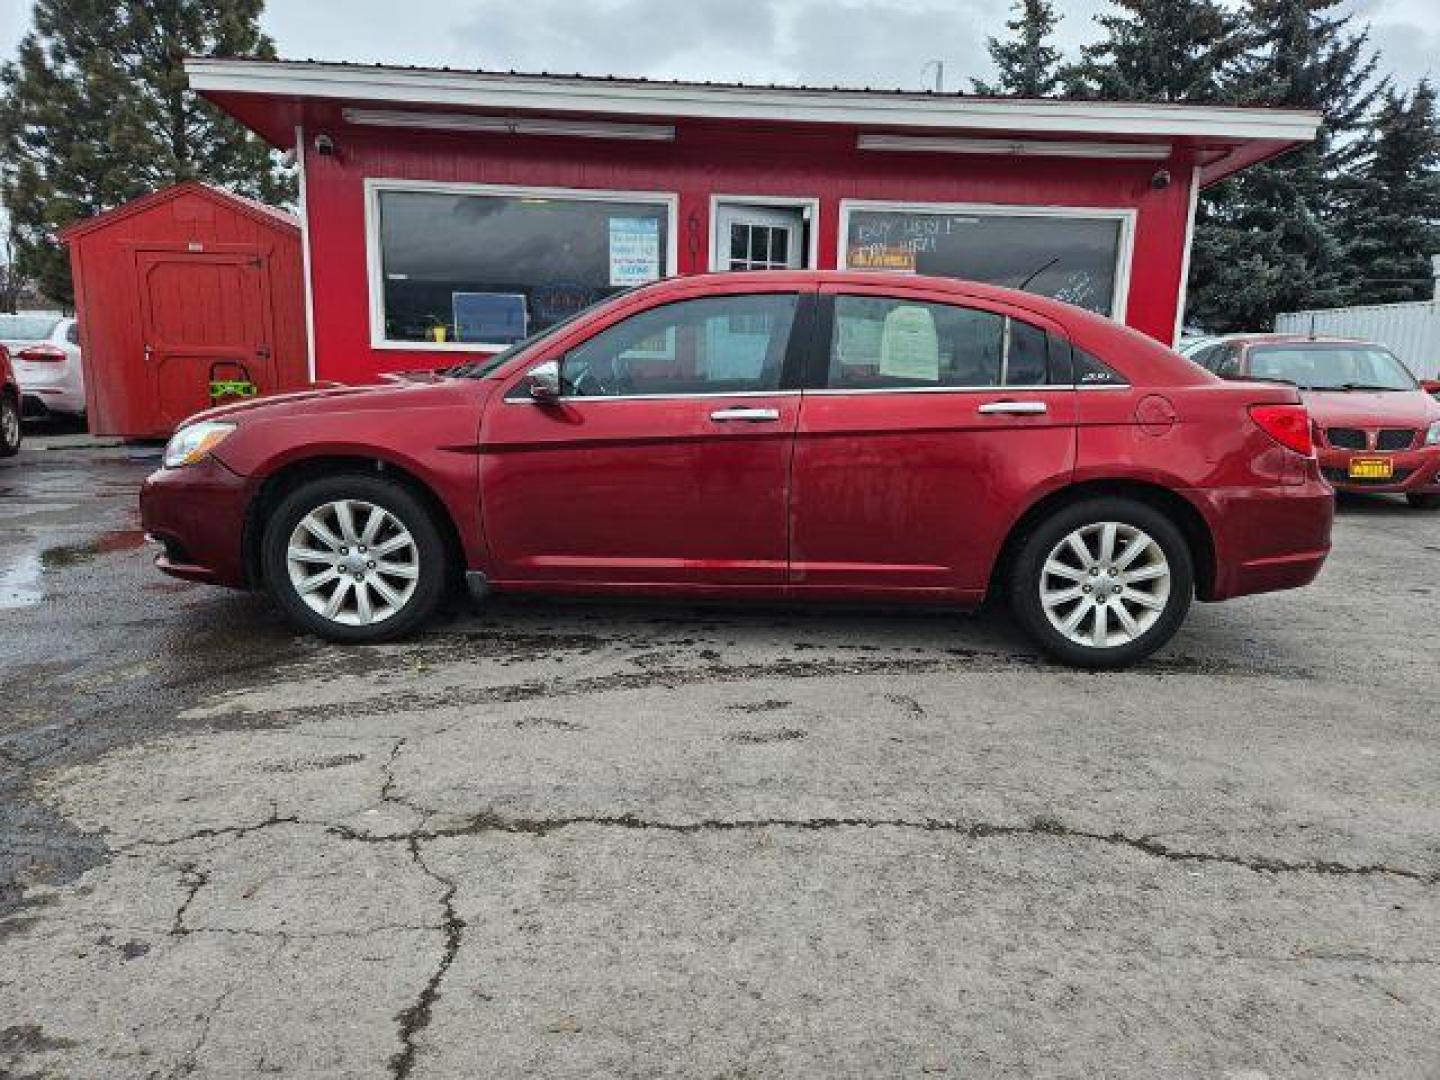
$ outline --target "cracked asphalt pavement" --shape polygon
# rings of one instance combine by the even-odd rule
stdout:
[[[1092,1077],[1434,1077],[1440,1074],[1440,762],[1436,742],[1440,518],[1377,499],[1343,503],[1331,565],[1311,590],[1196,608],[1177,641],[1150,662],[1120,675],[1075,673],[1039,660],[1004,618],[933,612],[500,600],[454,613],[411,643],[342,650],[291,634],[264,600],[160,579],[136,530],[134,490],[152,463],[127,450],[38,438],[0,474],[0,1076],[23,1077],[862,1077],[910,1075]]]

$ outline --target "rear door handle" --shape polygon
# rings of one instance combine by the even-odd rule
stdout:
[[[756,423],[777,422],[780,418],[780,413],[778,409],[759,408],[730,408],[716,411],[710,414],[711,420],[717,422],[741,422]]]
[[[983,415],[1043,415],[1049,411],[1046,402],[1032,401],[998,401],[984,404],[979,407],[978,412]]]

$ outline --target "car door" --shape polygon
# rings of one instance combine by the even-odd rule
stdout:
[[[810,313],[811,295],[754,283],[749,287],[699,293],[629,313],[582,340],[568,340],[525,368],[486,412],[482,429],[481,498],[483,523],[498,580],[515,582],[783,589],[786,575],[789,465],[800,402],[797,348]],[[529,392],[527,374],[551,362],[559,365],[559,399],[538,403]]]
[[[1036,315],[994,303],[898,287],[827,286],[822,292],[817,351],[797,430],[792,482],[791,583],[797,591],[867,592],[921,591],[949,596],[983,592],[993,560],[1011,525],[1031,501],[1066,482],[1075,465],[1075,395],[1061,329]]]

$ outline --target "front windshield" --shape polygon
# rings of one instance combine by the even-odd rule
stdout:
[[[1289,382],[1304,390],[1359,390],[1402,391],[1415,390],[1418,385],[1414,377],[1394,355],[1380,347],[1363,344],[1306,342],[1255,347],[1250,350],[1249,376]]]
[[[575,312],[558,322],[540,330],[526,338],[516,342],[495,355],[442,370],[440,374],[451,377],[481,379],[489,376],[514,357],[565,328],[581,317],[590,313],[603,304],[614,301],[635,289],[631,288],[613,294]]]
[[[0,315],[0,340],[17,341],[36,341],[48,339],[59,322],[59,317],[16,314]]]

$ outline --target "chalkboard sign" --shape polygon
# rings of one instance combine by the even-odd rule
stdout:
[[[997,213],[938,213],[904,210],[856,210],[850,214],[846,244],[847,268],[896,271],[950,277],[1012,287],[1022,287],[1106,315],[1114,314],[1117,266],[1123,227],[1119,219]]]

